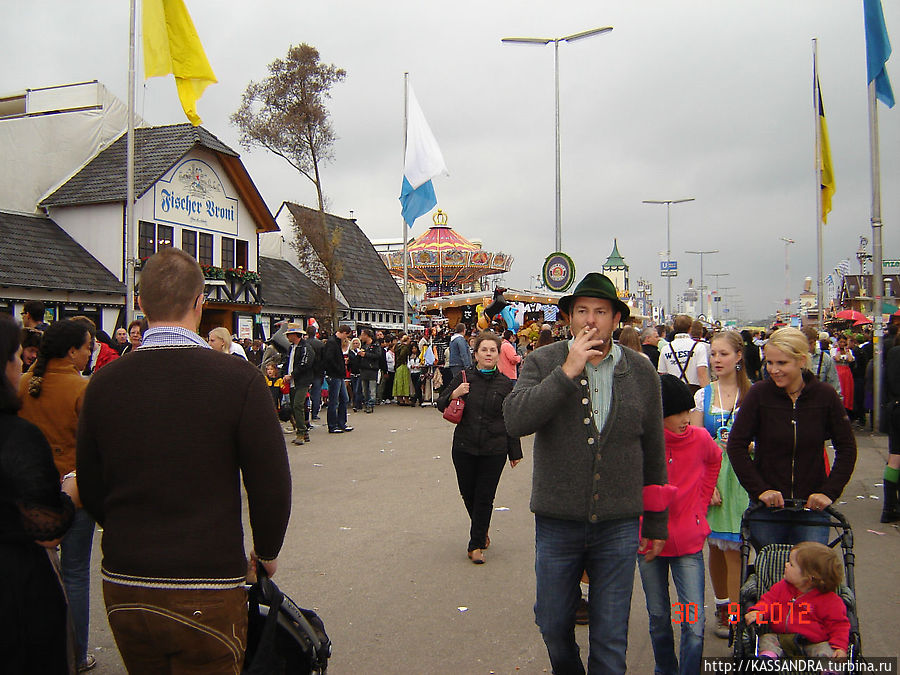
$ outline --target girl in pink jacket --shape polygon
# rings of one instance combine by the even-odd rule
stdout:
[[[704,610],[705,571],[702,548],[710,531],[706,515],[719,472],[722,452],[705,428],[690,426],[689,421],[690,412],[694,407],[694,399],[687,385],[677,377],[667,374],[661,376],[668,484],[677,489],[669,505],[668,536],[665,547],[658,556],[648,561],[643,555],[639,555],[639,566],[649,617],[651,642],[653,647],[657,674],[670,675],[700,672],[705,620]],[[675,656],[673,623],[681,623],[680,659]],[[669,573],[670,569],[678,595],[678,603],[671,603],[669,595]]]

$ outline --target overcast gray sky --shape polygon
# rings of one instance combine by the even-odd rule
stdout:
[[[797,241],[791,248],[791,297],[797,298],[804,276],[816,276],[814,142],[811,38],[818,37],[820,78],[829,128],[837,185],[823,247],[826,271],[848,256],[855,272],[859,235],[871,236],[865,53],[862,0],[620,0],[452,2],[334,0],[325,2],[186,0],[219,82],[207,90],[198,107],[204,126],[239,152],[273,214],[284,199],[314,205],[313,187],[284,162],[259,150],[244,152],[228,119],[249,81],[264,78],[268,62],[285,55],[289,45],[306,42],[318,48],[323,60],[348,70],[346,80],[334,88],[331,108],[336,135],[335,160],[324,169],[323,181],[332,213],[355,217],[370,238],[399,237],[402,230],[398,200],[402,170],[403,72],[408,71],[424,113],[441,147],[451,175],[434,179],[438,201],[456,231],[516,257],[506,284],[527,287],[554,245],[553,46],[501,45],[504,36],[554,37],[612,24],[614,32],[560,46],[563,247],[575,260],[578,276],[601,267],[617,238],[634,283],[641,276],[653,282],[655,297],[665,300],[665,281],[658,276],[659,252],[665,249],[665,208],[643,205],[642,200],[694,197],[697,201],[672,208],[672,249],[681,269],[672,293],[700,274],[698,256],[683,254],[686,249],[719,249],[721,253],[706,258],[705,273],[728,273],[718,284],[736,287],[747,319],[769,315],[784,301],[784,236]],[[4,2],[0,32],[7,65],[0,76],[0,92],[97,78],[125,101],[127,90],[128,1],[123,0]],[[890,110],[879,103],[885,258],[900,258],[900,105]],[[184,122],[171,77],[141,84],[137,111],[151,124]],[[900,53],[900,1],[883,0],[887,26]],[[900,56],[888,61],[888,71],[900,101]],[[414,235],[431,225],[428,215],[415,222]]]

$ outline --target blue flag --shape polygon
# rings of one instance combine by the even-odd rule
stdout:
[[[405,223],[411,227],[417,218],[430,212],[438,203],[431,179],[414,189],[405,175],[403,179],[400,199],[402,206],[402,216]]]
[[[864,9],[867,55],[867,80],[870,84],[874,79],[877,99],[881,101],[890,108],[894,106],[894,98],[891,85],[887,74],[885,65],[891,54],[891,47],[884,19],[882,7],[880,0],[864,0]]]

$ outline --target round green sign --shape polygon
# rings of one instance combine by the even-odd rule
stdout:
[[[573,260],[567,254],[560,252],[553,252],[545,260],[542,271],[543,282],[548,289],[555,292],[564,292],[574,283],[575,267]]]

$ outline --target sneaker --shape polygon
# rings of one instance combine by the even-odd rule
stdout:
[[[94,656],[90,654],[88,654],[84,662],[78,665],[77,672],[86,672],[92,670],[97,664],[96,660]]]
[[[303,438],[298,436],[291,441],[294,445],[302,445],[305,443],[304,442]]]
[[[346,432],[352,432],[354,429],[354,427],[347,425],[348,426],[343,427],[343,431]]]
[[[716,624],[713,632],[716,637],[726,639],[730,637],[730,630],[728,608],[728,604],[716,605],[716,612],[715,616]]]
[[[336,429],[330,429],[329,428],[328,433],[344,433],[344,429],[338,428],[334,428]]]
[[[303,441],[306,443],[310,442],[310,436],[308,432],[308,431],[303,434]]]

